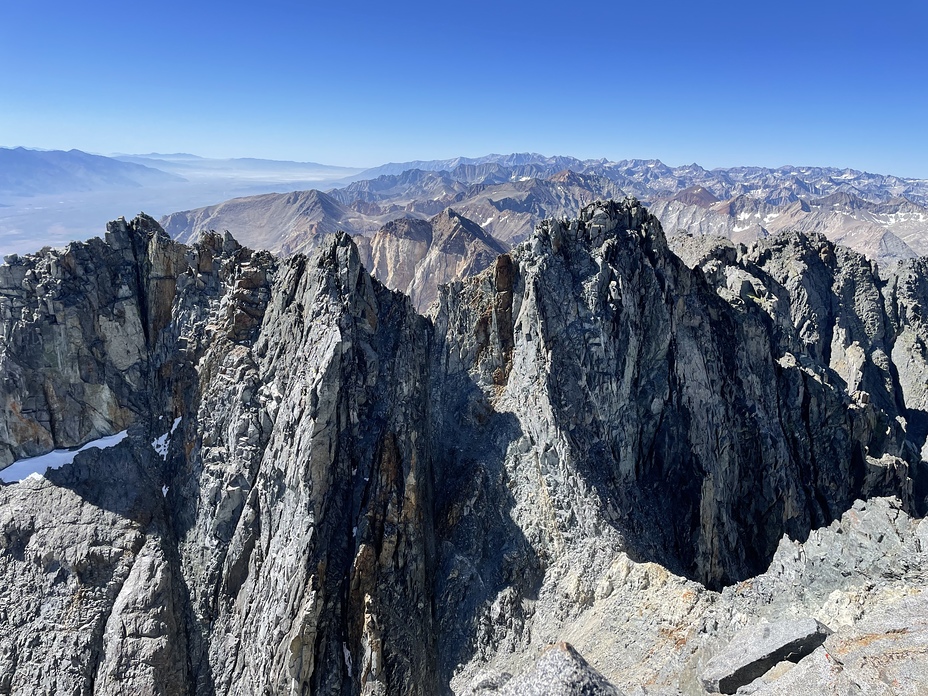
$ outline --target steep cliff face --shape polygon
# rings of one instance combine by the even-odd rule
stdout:
[[[197,343],[212,339],[219,326],[233,334],[250,323],[244,313],[256,296],[235,286],[252,262],[273,269],[271,257],[244,250],[230,238],[208,237],[191,249],[172,242],[151,219],[141,216],[128,224],[121,220],[108,226],[106,242],[96,240],[22,259],[0,269],[4,284],[2,304],[4,347],[5,446],[8,452],[31,452],[72,445],[129,426],[130,436],[111,449],[80,452],[71,465],[0,489],[0,559],[4,581],[0,607],[6,629],[0,637],[0,693],[109,693],[174,694],[190,691],[188,647],[189,586],[181,571],[174,515],[165,500],[171,465],[153,446],[159,436],[166,445],[175,430],[170,419],[188,415],[179,389]],[[31,440],[9,425],[30,422]],[[38,404],[31,409],[17,408],[20,403]]]
[[[659,678],[664,685],[695,685],[695,663],[731,631],[736,608],[715,626],[696,621],[721,597],[711,590],[763,572],[788,537],[799,539],[841,517],[858,497],[894,494],[913,515],[922,510],[922,396],[924,270],[910,262],[881,279],[867,262],[815,238],[798,236],[745,249],[699,241],[673,255],[655,218],[634,200],[588,206],[577,220],[544,222],[527,243],[492,260],[485,272],[441,288],[431,319],[417,314],[413,301],[373,280],[349,236],[331,235],[314,255],[279,260],[214,234],[189,247],[174,243],[148,217],[110,225],[108,237],[0,266],[4,413],[0,430],[6,461],[129,428],[129,437],[112,449],[83,451],[70,466],[0,488],[0,609],[10,629],[0,636],[0,693],[156,693],[431,694],[474,689],[473,679],[487,665],[525,676],[477,682],[509,694],[559,669],[562,684],[588,682],[611,694],[597,671],[629,688],[631,679]],[[673,630],[697,638],[692,650],[660,633],[658,619],[628,624],[626,610],[664,612],[641,589],[672,589]],[[592,631],[608,632],[608,620],[621,625],[629,660],[660,654],[652,673],[590,650]],[[565,639],[592,653],[591,666],[566,646],[531,666],[540,647]]]
[[[832,371],[798,352],[802,337],[774,325],[755,302],[732,307],[668,251],[659,225],[639,206],[606,206],[587,209],[577,222],[542,224],[532,242],[499,259],[494,272],[445,293],[435,324],[448,356],[443,367],[449,374],[466,369],[496,411],[510,413],[517,424],[506,467],[529,518],[521,525],[539,537],[534,544],[548,550],[564,546],[563,535],[599,539],[602,528],[616,530],[634,553],[715,586],[761,571],[784,531],[798,537],[838,516],[863,489],[867,474],[866,447],[880,445],[899,453],[900,443],[877,431],[880,415],[866,399],[853,400]],[[549,477],[561,482],[551,500],[539,499]]]
[[[190,430],[173,484],[182,565],[193,599],[194,629],[200,638],[195,673],[200,688],[221,693],[431,693],[435,691],[429,581],[431,502],[427,362],[429,339],[428,323],[414,312],[407,298],[384,289],[365,272],[350,238],[340,235],[312,259],[293,257],[282,266],[256,342],[212,343],[198,364],[197,432]]]
[[[896,328],[895,340],[891,347],[892,364],[897,374],[902,397],[905,407],[904,415],[907,421],[909,439],[920,451],[923,460],[928,460],[928,351],[925,346],[928,335],[928,319],[925,315],[925,309],[928,305],[928,259],[922,258],[901,262],[887,271],[884,295],[888,314]],[[928,488],[922,488],[923,494],[928,494]]]
[[[0,283],[3,350],[0,354],[0,373],[3,379],[0,427],[0,465],[57,447],[70,447],[125,428],[146,410],[150,379],[149,341],[169,320],[177,273],[177,249],[165,236],[146,239],[151,220],[140,218],[131,231],[124,223],[110,223],[106,243],[96,238],[85,244],[72,244],[63,252],[52,251],[39,256],[16,257],[0,268]]]
[[[861,255],[831,242],[821,235],[796,233],[764,239],[747,248],[716,239],[684,236],[672,238],[673,249],[693,267],[698,267],[722,297],[735,307],[759,307],[776,328],[774,333],[781,348],[830,368],[839,379],[838,385],[854,398],[876,404],[879,420],[874,449],[916,461],[926,459],[919,454],[926,440],[922,417],[926,381],[922,346],[925,329],[920,307],[926,298],[924,262],[920,259],[902,261],[881,269]],[[914,467],[911,473],[917,478],[923,475],[924,467]],[[918,498],[924,504],[924,491]]]

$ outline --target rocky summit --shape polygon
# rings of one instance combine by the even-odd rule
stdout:
[[[785,232],[744,246],[722,238],[675,236],[670,249],[659,221],[634,199],[588,204],[576,219],[544,220],[526,241],[504,254],[454,214],[389,229],[361,251],[344,232],[325,236],[312,254],[281,259],[210,232],[189,246],[172,240],[151,217],[109,223],[105,238],[6,260],[0,268],[0,467],[0,496],[0,694],[589,694],[819,693],[919,694],[928,690],[925,656],[928,646],[928,445],[928,268],[923,257],[883,267],[812,232]],[[406,286],[467,256],[476,254],[472,277],[452,280],[414,301],[374,280],[363,262],[383,264]]]

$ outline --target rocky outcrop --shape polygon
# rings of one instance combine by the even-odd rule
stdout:
[[[790,663],[782,664],[744,689],[745,692],[768,696],[785,693],[809,693],[831,695],[854,693],[919,694],[928,689],[928,678],[923,667],[925,654],[928,649],[928,598],[924,591],[895,599],[884,606],[875,603],[865,617],[854,625],[844,628],[811,655],[794,666]]]
[[[928,321],[924,314],[928,301],[928,261],[923,257],[915,260],[904,261],[883,271],[886,284],[883,294],[887,312],[895,329],[895,339],[892,343],[890,356],[892,364],[898,376],[898,383],[905,409],[903,414],[906,420],[908,440],[920,451],[922,460],[928,460],[928,355],[925,336],[928,331]],[[928,495],[928,483],[919,477],[920,495]]]
[[[152,376],[151,347],[171,319],[171,307],[180,272],[185,268],[183,247],[170,241],[151,218],[140,217],[128,225],[123,220],[108,225],[106,242],[96,238],[84,244],[71,244],[63,251],[51,250],[39,256],[11,257],[0,269],[0,327],[3,349],[0,353],[2,416],[0,420],[0,466],[19,458],[39,454],[57,447],[69,447],[124,429],[149,409]]]
[[[0,694],[38,693],[125,694],[184,693],[187,688],[183,582],[176,561],[175,542],[161,493],[161,471],[153,449],[131,449],[126,442],[111,449],[78,453],[72,465],[0,489],[0,615],[4,628],[0,640]]]
[[[198,678],[219,692],[374,693],[431,693],[436,689],[430,593],[431,489],[427,403],[428,323],[414,312],[407,298],[384,289],[364,271],[353,243],[343,234],[312,259],[294,257],[283,265],[264,322],[269,329],[252,344],[212,345],[200,362],[198,420],[203,428],[173,485],[178,517],[187,522],[179,539],[182,566],[191,588],[202,649]],[[238,375],[232,400],[225,375]]]
[[[562,642],[545,650],[534,665],[524,673],[514,678],[508,675],[502,679],[490,677],[477,679],[475,684],[467,694],[473,696],[497,694],[508,696],[570,696],[581,694],[592,696],[621,696],[621,693],[610,684],[578,654],[571,645]]]
[[[658,221],[634,200],[592,204],[575,221],[546,221],[528,242],[494,259],[483,273],[442,286],[430,319],[420,315],[409,298],[370,277],[357,246],[344,234],[329,236],[313,255],[278,260],[212,233],[190,248],[170,241],[148,217],[111,226],[110,238],[18,260],[0,270],[4,368],[23,376],[3,383],[6,404],[51,404],[43,386],[78,395],[84,383],[107,385],[121,414],[64,437],[27,409],[40,439],[14,427],[24,410],[8,405],[1,432],[10,458],[80,442],[129,426],[128,439],[45,475],[0,488],[0,611],[13,618],[0,650],[6,691],[117,693],[429,694],[466,691],[483,672],[483,685],[507,694],[562,680],[566,694],[586,683],[596,693],[693,690],[703,667],[742,627],[780,615],[811,616],[841,632],[857,621],[849,604],[873,578],[875,596],[892,602],[901,587],[922,586],[921,463],[908,395],[918,395],[915,366],[904,386],[891,367],[904,326],[920,341],[919,282],[902,272],[885,282],[866,261],[799,235],[748,250],[729,245],[691,250],[692,269],[670,252]],[[55,417],[69,424],[98,406],[88,398]],[[124,371],[125,351],[109,355],[106,344],[137,346]],[[129,320],[111,328],[114,299]],[[541,649],[564,640],[576,647],[554,649],[535,664]],[[853,502],[876,494],[897,496],[869,504]],[[444,248],[460,240],[439,230]],[[53,620],[68,631],[45,631]]]
[[[748,627],[738,633],[723,651],[710,660],[700,678],[708,692],[733,694],[741,687],[764,675],[773,667],[783,661],[797,662],[820,646],[832,631],[814,619],[806,618],[795,620],[785,620]]]
[[[917,462],[927,459],[922,454],[927,432],[923,423],[925,372],[922,344],[926,327],[921,317],[921,303],[928,299],[924,278],[926,269],[922,260],[906,260],[881,269],[858,253],[834,244],[821,235],[792,233],[774,236],[747,247],[718,239],[685,235],[672,238],[672,246],[690,266],[699,268],[718,292],[734,306],[763,311],[779,329],[782,351],[791,351],[817,363],[826,365],[840,378],[844,389],[855,398],[875,403],[882,415],[879,430],[897,444],[879,443],[879,450]],[[917,487],[918,509],[925,508],[924,465],[916,465],[909,472]]]
[[[760,308],[719,303],[716,294],[668,252],[659,226],[640,206],[588,208],[577,222],[542,224],[532,241],[499,260],[492,272],[444,294],[435,323],[447,354],[441,367],[443,384],[454,384],[454,374],[465,370],[482,389],[479,397],[517,420],[506,466],[516,500],[524,501],[526,518],[521,523],[541,549],[565,548],[564,536],[584,538],[576,529],[614,530],[636,554],[715,586],[761,571],[784,531],[798,537],[838,516],[864,490],[867,451],[900,453],[901,441],[887,437],[874,404],[854,401],[830,369],[802,355],[803,344],[790,327],[774,325]],[[555,487],[561,500],[538,500],[548,476],[571,484]],[[476,404],[462,404],[456,410],[465,412]]]

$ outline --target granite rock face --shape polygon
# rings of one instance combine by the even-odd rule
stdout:
[[[608,682],[580,656],[571,645],[561,642],[546,649],[530,669],[514,678],[507,675],[504,679],[479,678],[468,694],[474,696],[494,694],[509,696],[573,696],[579,694],[587,696],[622,696],[621,692]]]
[[[576,220],[544,222],[526,243],[493,259],[481,274],[442,286],[427,319],[410,299],[370,277],[357,246],[344,233],[327,237],[313,255],[279,260],[212,233],[190,247],[172,242],[149,217],[111,224],[107,238],[14,260],[0,268],[1,455],[9,461],[128,428],[131,436],[110,450],[82,452],[71,465],[0,489],[0,614],[10,628],[0,639],[0,693],[431,694],[483,689],[509,694],[559,683],[563,693],[700,693],[699,671],[744,626],[783,616],[812,616],[844,635],[865,618],[843,608],[871,581],[877,592],[860,600],[867,609],[924,586],[924,502],[919,368],[923,272],[913,261],[881,277],[866,260],[800,234],[750,249],[701,242],[682,252],[690,267],[670,251],[659,224],[636,200],[589,205]]]
[[[121,445],[109,450],[92,450],[78,454],[71,466],[0,489],[0,615],[4,628],[0,637],[0,694],[104,693],[111,694],[184,693],[187,688],[183,588],[171,528],[161,496],[159,471],[154,452]]]
[[[151,367],[148,343],[170,320],[181,246],[172,243],[162,232],[148,237],[148,230],[159,229],[152,219],[140,218],[129,227],[122,221],[108,225],[107,242],[96,239],[38,256],[18,257],[0,267],[0,316],[3,346],[0,356],[2,415],[0,422],[0,465],[58,447],[70,447],[125,428],[147,409]]]
[[[869,456],[903,454],[904,443],[893,418],[862,395],[854,397],[801,331],[792,325],[790,311],[805,311],[807,301],[801,297],[792,308],[786,291],[775,324],[761,304],[734,298],[730,304],[668,251],[659,224],[638,205],[591,206],[577,221],[543,223],[530,242],[499,258],[490,272],[446,290],[435,318],[440,364],[432,371],[449,390],[439,401],[453,403],[464,375],[479,388],[469,403],[457,403],[454,412],[467,413],[485,402],[497,414],[509,413],[512,425],[505,467],[517,505],[512,515],[531,535],[534,549],[561,552],[577,541],[614,534],[633,554],[715,586],[762,572],[784,532],[797,539],[840,515],[867,487]],[[453,442],[454,433],[443,433],[442,442]]]

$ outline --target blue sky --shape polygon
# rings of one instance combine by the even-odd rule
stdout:
[[[694,2],[486,2],[447,3],[289,2],[58,2],[0,2],[0,145],[111,152],[192,152],[207,156],[252,156],[362,166],[392,161],[523,151],[616,159],[657,157],[672,165],[697,162],[705,166],[808,164],[841,166],[928,178],[928,4],[923,1],[847,2],[782,0],[776,3]]]

